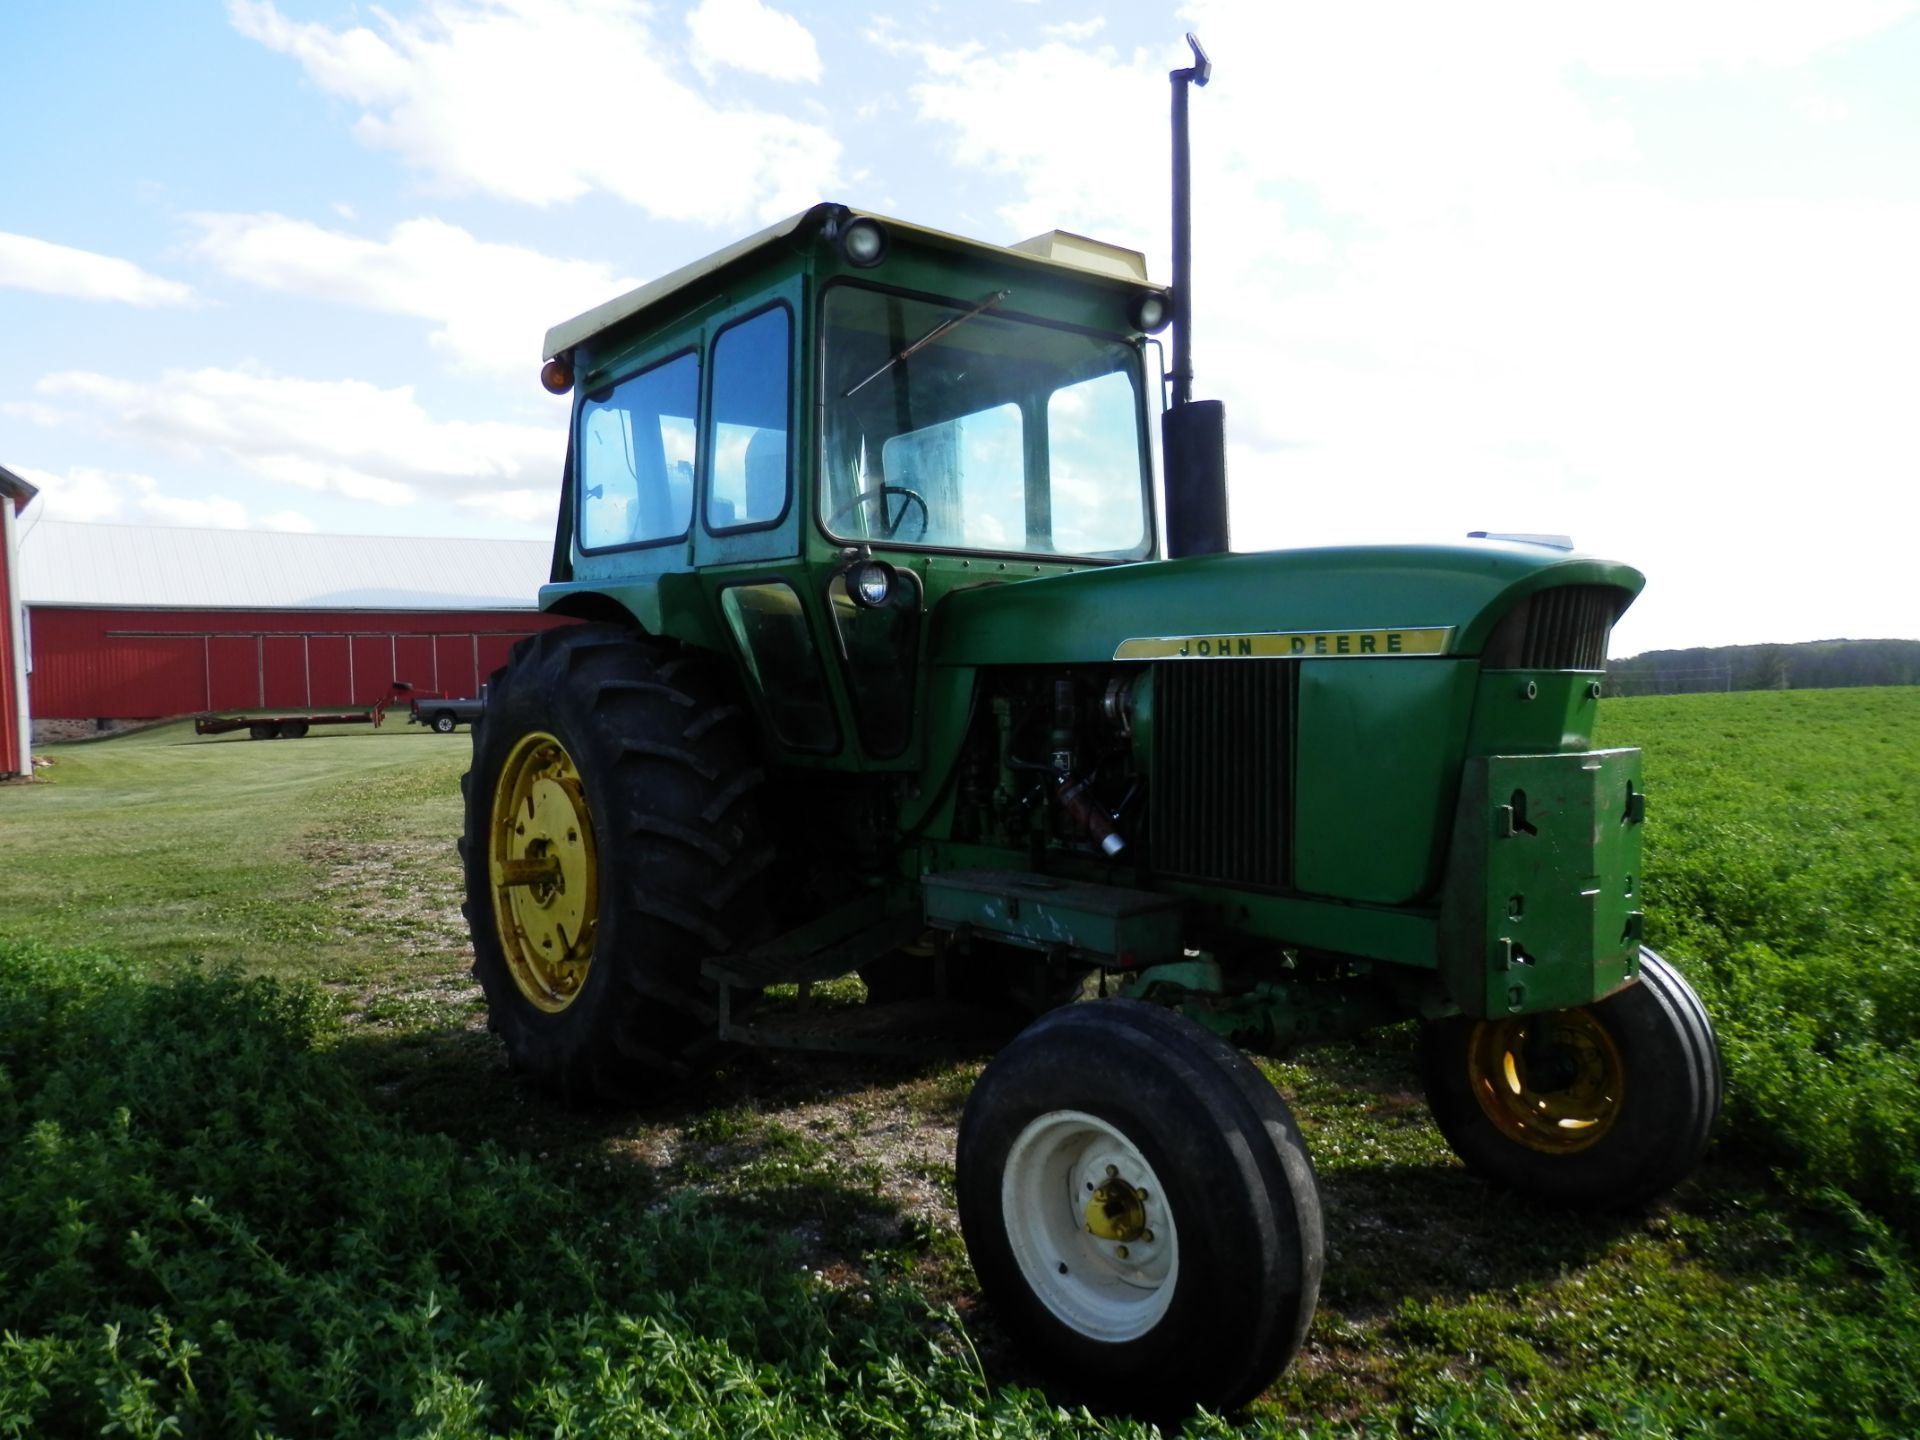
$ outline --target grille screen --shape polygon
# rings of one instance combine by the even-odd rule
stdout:
[[[1627,596],[1614,586],[1577,585],[1544,590],[1520,602],[1496,627],[1483,652],[1483,667],[1491,669],[1604,670],[1611,627]]]
[[[1547,669],[1600,670],[1605,668],[1608,635],[1616,613],[1617,591],[1601,586],[1574,586],[1543,591],[1531,598],[1519,669]]]
[[[1152,864],[1160,873],[1250,886],[1279,887],[1285,884],[1292,696],[1296,665],[1266,661],[1161,662],[1153,668],[1154,763],[1149,800]]]

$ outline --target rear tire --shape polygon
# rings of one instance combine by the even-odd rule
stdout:
[[[278,728],[281,738],[305,738],[309,731],[309,722],[301,721],[287,721],[281,723]]]
[[[255,723],[248,726],[250,740],[259,741],[279,738],[280,730],[277,725],[270,723]]]
[[[431,723],[434,731],[440,734],[449,734],[454,732],[457,723],[454,716],[449,713],[443,712],[436,715]]]
[[[1498,1184],[1540,1200],[1587,1210],[1634,1208],[1667,1193],[1698,1166],[1723,1097],[1722,1069],[1710,1018],[1686,980],[1653,951],[1641,948],[1639,982],[1589,1007],[1513,1019],[1480,1021],[1462,1017],[1429,1024],[1421,1033],[1420,1061],[1431,1112],[1448,1142],[1469,1168]]]
[[[660,1078],[682,1074],[717,1035],[714,987],[699,974],[702,960],[758,939],[764,926],[760,876],[774,856],[753,801],[763,775],[754,758],[747,713],[729,694],[724,674],[710,656],[660,645],[615,626],[594,624],[547,631],[523,641],[492,679],[485,725],[474,726],[474,765],[464,780],[466,906],[478,977],[513,1066],[565,1101],[631,1100]]]
[[[991,1062],[972,1092],[961,1121],[956,1162],[960,1223],[983,1290],[1005,1330],[1098,1405],[1158,1414],[1199,1405],[1226,1410],[1256,1398],[1299,1349],[1313,1313],[1325,1258],[1318,1192],[1303,1143],[1285,1103],[1243,1054],[1195,1023],[1156,1006],[1112,999],[1065,1006],[1032,1024]]]

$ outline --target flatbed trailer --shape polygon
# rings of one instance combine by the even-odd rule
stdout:
[[[390,698],[365,707],[316,711],[298,711],[245,712],[234,714],[202,714],[194,717],[195,734],[212,735],[247,729],[251,740],[304,737],[313,724],[370,724],[376,727],[381,726]]]

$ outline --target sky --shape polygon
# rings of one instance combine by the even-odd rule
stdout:
[[[1559,534],[1646,572],[1648,589],[1615,631],[1614,655],[1693,645],[1920,636],[1920,586],[1911,577],[1920,465],[1920,0],[1614,0],[1605,6],[1193,0],[1182,7],[1089,0],[978,0],[903,8],[685,0],[228,0],[0,1],[0,463],[44,489],[28,517],[349,533],[551,538],[567,412],[536,380],[547,327],[823,198],[1003,244],[1058,227],[1136,247],[1168,279],[1168,70],[1188,63],[1183,31],[1198,32],[1216,71],[1194,98],[1196,395],[1226,402],[1234,548],[1455,539],[1474,529]]]

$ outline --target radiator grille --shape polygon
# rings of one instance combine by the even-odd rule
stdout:
[[[1604,670],[1609,633],[1616,614],[1618,591],[1603,586],[1572,586],[1539,592],[1530,601],[1519,669],[1543,669]]]
[[[1152,864],[1160,873],[1250,886],[1279,887],[1285,884],[1292,692],[1297,666],[1269,661],[1157,663],[1153,683],[1154,763],[1149,800]]]

